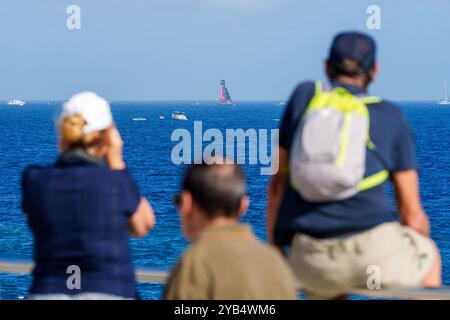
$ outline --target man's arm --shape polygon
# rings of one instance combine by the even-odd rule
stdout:
[[[401,171],[394,173],[392,177],[398,209],[400,215],[401,221],[404,225],[408,226],[426,236],[430,236],[430,224],[427,216],[422,207],[420,197],[417,170],[407,170],[405,171]]]
[[[286,149],[282,147],[279,147],[278,152],[278,157],[279,165],[279,169],[277,173],[273,175],[269,183],[268,189],[267,212],[266,221],[266,225],[267,239],[270,244],[274,244],[274,231],[279,209],[284,191],[285,186],[288,180],[288,153]]]

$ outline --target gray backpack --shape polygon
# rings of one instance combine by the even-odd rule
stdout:
[[[315,95],[309,104],[296,130],[290,154],[290,181],[292,186],[305,200],[313,202],[325,202],[342,200],[353,196],[359,192],[376,186],[384,182],[390,175],[386,169],[364,179],[366,155],[366,148],[376,149],[370,139],[369,134],[370,117],[366,104],[380,102],[378,97],[357,97],[344,88],[337,87],[330,91],[323,91],[321,83],[317,82]]]

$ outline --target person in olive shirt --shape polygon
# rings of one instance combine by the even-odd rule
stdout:
[[[245,180],[241,166],[233,164],[208,164],[203,163],[191,166],[187,171],[183,184],[182,192],[176,196],[175,201],[181,217],[183,231],[187,238],[195,242],[183,255],[170,275],[163,298],[171,300],[238,299],[296,299],[296,280],[288,265],[277,251],[257,241],[249,226],[239,223],[239,216],[246,212],[249,200],[245,193]]]

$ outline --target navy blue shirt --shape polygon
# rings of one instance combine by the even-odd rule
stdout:
[[[275,242],[282,245],[289,244],[293,235],[297,233],[302,233],[318,238],[325,238],[342,237],[369,229],[386,222],[398,220],[398,214],[391,204],[388,197],[385,183],[371,189],[361,192],[350,198],[341,201],[321,203],[312,203],[305,200],[288,184],[286,185],[275,228]],[[367,150],[365,177],[386,169],[391,173],[417,168],[414,151],[414,144],[411,131],[401,111],[390,102],[383,101],[375,104],[368,104],[370,119],[370,136],[376,147],[376,151]],[[296,128],[305,110],[315,93],[315,84],[311,82],[304,82],[296,88],[286,108],[280,129],[280,146],[290,152]],[[338,83],[332,85],[346,88],[356,95],[366,95],[360,88]]]
[[[34,235],[34,251],[35,267],[33,273],[33,281],[30,293],[35,294],[55,293],[76,294],[87,292],[94,292],[110,294],[131,298],[136,297],[135,279],[129,246],[129,218],[136,210],[140,201],[140,195],[135,183],[126,170],[111,170],[105,165],[86,156],[76,154],[63,157],[53,166],[33,166],[24,171],[22,183],[23,196],[22,201],[23,209],[28,218],[29,225]],[[68,289],[66,282],[70,274],[65,273],[70,265],[80,266],[81,274],[81,289]]]

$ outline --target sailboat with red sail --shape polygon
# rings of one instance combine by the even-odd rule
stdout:
[[[232,100],[228,90],[225,84],[225,80],[221,80],[220,85],[219,93],[219,97],[218,104],[221,105],[228,105],[235,106],[235,105]]]

